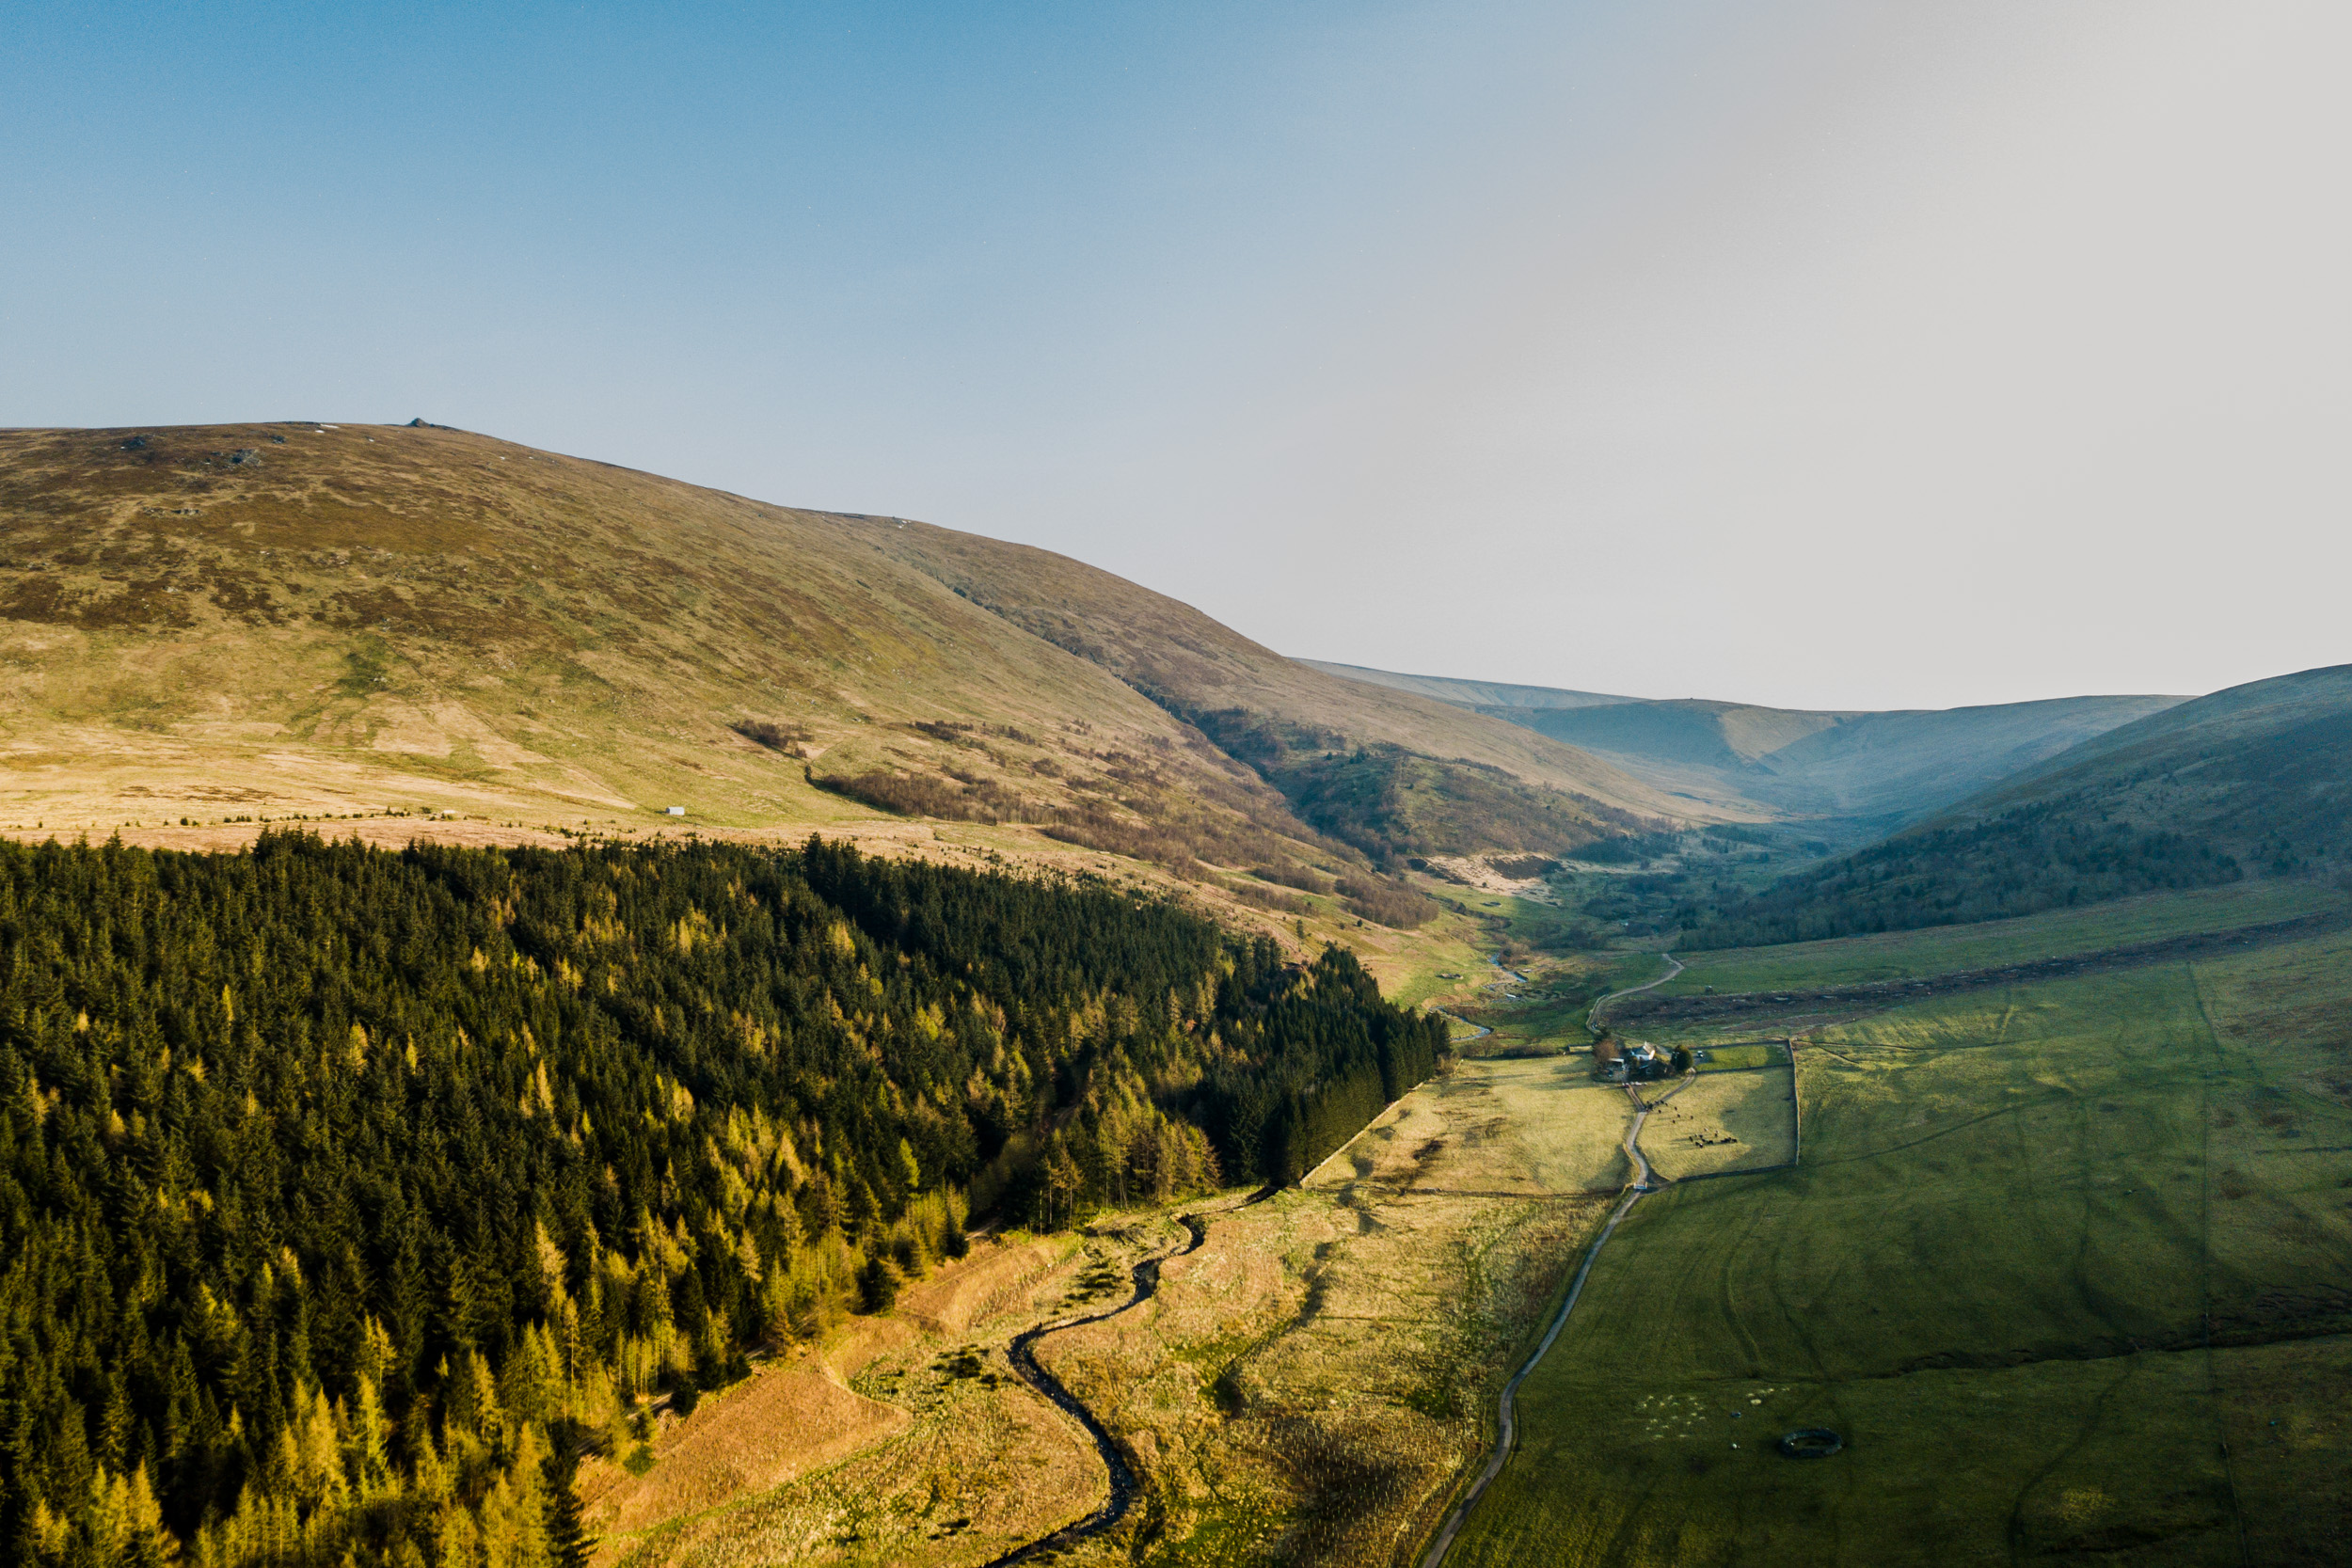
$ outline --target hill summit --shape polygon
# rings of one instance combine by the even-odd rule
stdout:
[[[740,829],[822,824],[873,812],[1012,824],[1166,863],[1390,865],[1410,853],[1566,848],[1677,815],[1674,799],[1575,748],[1426,697],[1365,687],[1293,663],[1184,605],[1065,558],[897,518],[795,510],[436,425],[275,424],[0,433],[0,646],[8,676],[0,720],[10,776],[0,825],[49,829],[416,810],[604,824],[667,818]]]

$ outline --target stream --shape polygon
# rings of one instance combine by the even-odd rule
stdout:
[[[1133,1291],[1128,1299],[1114,1308],[1086,1316],[1054,1321],[1025,1330],[1012,1340],[1008,1354],[1013,1370],[1025,1383],[1077,1421],[1087,1431],[1105,1466],[1110,1485],[1105,1502],[1083,1517],[990,1561],[984,1568],[1009,1568],[1112,1528],[1132,1510],[1139,1483],[1135,1471],[1108,1430],[1093,1413],[1035,1358],[1035,1346],[1046,1335],[1115,1318],[1151,1298],[1156,1291],[1161,1266],[1168,1259],[1188,1255],[1204,1243],[1208,1231],[1207,1218],[1195,1212],[1179,1216],[1190,1238],[1184,1245],[1145,1258],[1132,1267]],[[1250,1196],[1240,1207],[1259,1201],[1272,1193],[1271,1187]]]

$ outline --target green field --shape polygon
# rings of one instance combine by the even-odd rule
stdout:
[[[1796,1169],[1672,1187],[1638,1204],[1600,1259],[1568,1328],[1520,1393],[1523,1445],[1470,1518],[1449,1563],[1673,1564],[2317,1563],[2347,1560],[2352,1531],[2352,937],[2340,933],[2231,957],[1936,998],[1830,1030],[1799,1053],[1804,1162]],[[1783,1459],[1771,1440],[1788,1428],[1819,1423],[1846,1435],[1847,1451],[1819,1463]],[[2143,935],[2181,914],[2146,911]]]
[[[2075,955],[2186,934],[2272,923],[2347,906],[2345,895],[2304,882],[2259,881],[2189,893],[2152,895],[2083,909],[2008,920],[1772,946],[1680,954],[1686,971],[1658,990],[1661,995],[1694,995],[1709,986],[1725,994],[1792,986],[1851,984],[1947,974]]]
[[[1787,1060],[1787,1049],[1777,1044],[1765,1043],[1707,1047],[1707,1059],[1694,1065],[1701,1073],[1756,1069]]]
[[[1543,959],[1526,971],[1528,980],[1506,985],[1511,995],[1487,988],[1486,981],[1505,978],[1502,971],[1486,964],[1469,972],[1482,982],[1479,1000],[1453,1008],[1462,1018],[1490,1028],[1492,1033],[1470,1049],[1481,1055],[1554,1052],[1589,1043],[1593,1037],[1583,1023],[1595,1000],[1605,993],[1644,983],[1663,970],[1664,960],[1651,953],[1622,953],[1565,961]]]

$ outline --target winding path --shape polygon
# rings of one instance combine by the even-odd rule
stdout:
[[[1486,1463],[1450,1514],[1422,1561],[1422,1568],[1439,1568],[1473,1506],[1505,1465],[1516,1444],[1516,1394],[1519,1386],[1536,1368],[1564,1329],[1601,1249],[1641,1196],[1651,1190],[1651,1170],[1639,1147],[1639,1136],[1649,1108],[1629,1085],[1628,1093],[1635,1107],[1623,1145],[1635,1174],[1619,1203],[1587,1251],[1562,1305],[1539,1344],[1504,1386],[1499,1398],[1497,1437]],[[1603,1005],[1616,998],[1655,988],[1682,972],[1684,965],[1668,954],[1669,971],[1649,982],[1605,994],[1594,1002],[1586,1016],[1587,1032],[1592,1032]]]
[[[1671,980],[1683,972],[1685,966],[1670,953],[1662,954],[1670,966],[1668,970],[1649,982],[1606,993],[1595,1001],[1588,1009],[1585,1022],[1588,1033],[1597,1033],[1596,1027],[1601,1007],[1612,1001],[1653,989]]]

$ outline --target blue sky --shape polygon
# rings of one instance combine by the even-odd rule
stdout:
[[[2101,689],[2194,690],[2351,657],[2336,587],[2345,578],[2346,238],[2339,199],[2352,132],[2330,72],[2352,31],[2320,7],[2008,0],[1911,6],[1656,0],[1645,5],[11,6],[0,71],[0,424],[118,424],[300,417],[442,421],[792,503],[911,515],[1062,550],[1179,595],[1286,652],[1438,673],[1821,706],[1940,705]]]

